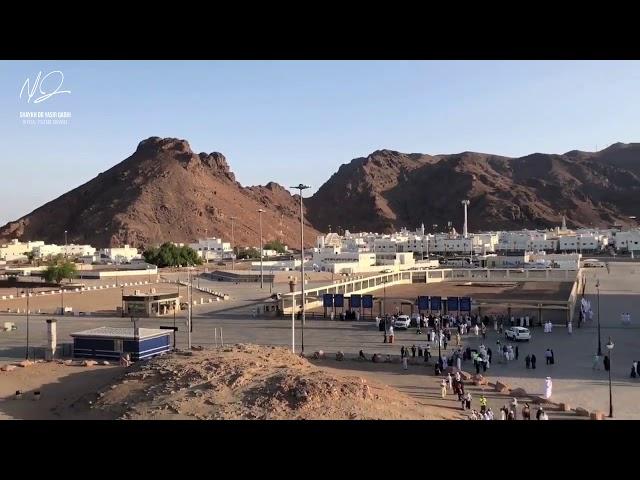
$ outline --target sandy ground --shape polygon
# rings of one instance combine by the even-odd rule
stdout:
[[[157,293],[174,293],[178,291],[178,285],[167,283],[152,283],[145,285],[138,285],[122,287],[114,287],[78,292],[65,291],[64,294],[36,295],[29,298],[29,309],[32,313],[53,314],[61,305],[64,300],[64,307],[71,307],[74,312],[89,312],[102,313],[114,315],[117,308],[122,305],[122,295],[132,295],[137,289],[144,293],[150,293],[153,287]],[[27,310],[26,298],[0,300],[0,311],[5,312],[10,309],[13,313],[18,309],[22,312]],[[200,297],[207,299],[212,297],[208,294],[194,289],[192,294],[194,300],[199,301]],[[186,297],[186,287],[180,286],[180,294],[184,302]],[[107,282],[89,284],[88,282],[82,282],[88,285],[101,285],[106,286]],[[11,292],[15,296],[15,288]]]
[[[23,419],[27,420],[109,418],[107,416],[94,413],[87,414],[87,401],[80,399],[85,393],[97,391],[114,381],[124,370],[117,366],[97,366],[91,367],[71,366],[55,363],[37,363],[25,368],[19,367],[9,372],[0,372],[0,419]],[[34,391],[41,391],[40,400],[34,400]],[[22,391],[22,397],[16,400],[15,395],[16,390]]]
[[[50,363],[39,363],[29,367],[1,373],[0,404],[1,418],[40,419],[309,419],[457,419],[459,414],[440,407],[429,406],[381,383],[317,366],[283,348],[240,344],[226,349],[195,351],[190,356],[176,353],[136,365],[125,372],[122,367],[106,366],[81,367]],[[41,400],[33,400],[33,390],[41,390]],[[21,399],[14,399],[17,388],[24,392]]]

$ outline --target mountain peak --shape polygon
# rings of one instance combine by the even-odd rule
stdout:
[[[153,136],[144,140],[139,143],[136,152],[142,152],[157,153],[163,151],[170,151],[172,150],[181,153],[193,153],[189,144],[186,140],[175,138],[164,138]]]

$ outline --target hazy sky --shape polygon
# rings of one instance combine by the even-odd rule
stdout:
[[[264,184],[272,180],[288,187],[303,182],[317,189],[342,164],[381,148],[433,154],[477,151],[517,157],[535,152],[562,153],[573,149],[594,150],[618,141],[629,142],[640,141],[638,115],[640,108],[640,62],[634,61],[516,61],[243,61],[205,62],[87,61],[0,62],[0,179],[0,224],[19,218],[42,204],[87,181],[129,156],[141,140],[150,136],[185,138],[195,152],[222,151],[242,185]],[[36,104],[27,102],[26,92],[18,98],[27,76],[32,84],[40,70],[44,75],[55,70],[63,71],[65,81],[59,90],[71,90]],[[69,125],[23,125],[19,115],[25,111],[71,111]],[[49,92],[60,82],[58,73],[45,79],[43,90]]]

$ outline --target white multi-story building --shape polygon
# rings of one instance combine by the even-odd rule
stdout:
[[[635,252],[640,251],[640,229],[638,230],[634,230],[618,232],[616,233],[614,238],[615,246],[616,250],[620,252]]]
[[[128,245],[124,245],[124,247],[119,247],[105,248],[100,250],[101,256],[107,258],[113,262],[118,263],[128,263],[135,259],[140,258],[140,254],[137,248],[134,248]]]
[[[196,251],[198,255],[206,261],[219,260],[226,258],[231,258],[233,251],[230,242],[224,242],[221,238],[212,237],[200,240],[195,243],[190,244],[189,247]]]
[[[25,260],[27,259],[27,254],[31,253],[34,248],[44,245],[44,241],[24,242],[26,243],[21,242],[17,239],[13,239],[10,243],[1,245],[0,248],[0,260],[10,261]]]

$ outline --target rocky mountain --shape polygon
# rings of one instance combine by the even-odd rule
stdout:
[[[469,227],[471,231],[504,229],[545,228],[559,225],[564,213],[569,227],[620,225],[638,225],[630,216],[640,216],[640,143],[618,143],[598,152],[571,151],[561,155],[536,153],[518,159],[473,152],[443,155],[408,154],[387,150],[376,151],[365,158],[357,158],[342,166],[312,197],[305,199],[305,246],[313,245],[318,231],[344,230],[389,232],[404,227],[414,229],[424,222],[428,231],[436,224],[441,232],[450,220],[456,229],[462,230],[463,211],[459,201],[469,198]],[[69,242],[99,246],[128,244],[140,247],[167,241],[191,242],[206,235],[231,239],[231,217],[235,217],[235,239],[237,245],[259,245],[258,209],[263,207],[263,236],[265,240],[278,239],[296,248],[299,242],[299,197],[273,182],[260,186],[244,187],[237,182],[224,156],[218,152],[194,154],[186,140],[152,137],[141,142],[130,157],[83,185],[46,204],[23,217],[0,228],[0,241],[15,238],[62,243],[67,229]]]
[[[562,155],[536,153],[520,158],[512,158],[473,152],[445,155],[406,154],[387,150],[379,150],[364,158],[358,158],[343,166],[306,202],[310,222],[323,232],[330,228],[388,232],[404,227],[414,229],[423,222],[428,232],[435,223],[442,231],[449,221],[460,231],[463,223],[463,209],[459,202],[467,197],[471,202],[469,209],[469,230],[544,228],[559,225],[564,214],[570,227],[620,225],[638,225],[629,216],[640,216],[640,143],[625,144],[619,143],[598,152],[572,151]],[[328,204],[341,208],[326,208]]]
[[[19,238],[23,240],[39,239],[58,244],[64,243],[64,231],[68,230],[68,243],[86,243],[96,246],[128,244],[141,247],[166,241],[191,242],[206,235],[223,237],[226,241],[231,239],[231,217],[235,217],[235,240],[237,245],[259,245],[259,208],[266,210],[262,216],[264,242],[276,238],[295,248],[299,246],[300,232],[299,197],[290,195],[288,191],[276,183],[269,183],[265,186],[244,187],[237,182],[224,156],[219,152],[194,154],[186,140],[152,137],[141,142],[131,156],[85,184],[76,188],[19,219],[0,228],[0,239]],[[315,243],[316,231],[307,223],[305,230],[305,244]]]

